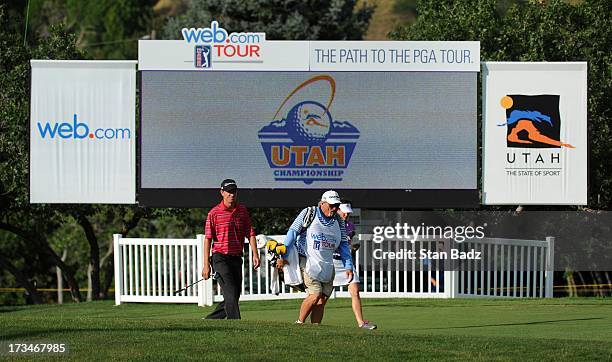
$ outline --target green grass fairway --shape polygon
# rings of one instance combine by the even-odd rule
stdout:
[[[400,299],[364,300],[364,316],[379,325],[378,331],[357,330],[348,299],[331,300],[327,305],[323,326],[293,325],[300,301],[241,302],[243,321],[213,321],[200,318],[212,309],[191,305],[127,304],[116,307],[109,301],[77,304],[18,307],[0,307],[0,338],[4,341],[39,341],[66,342],[69,347],[69,358],[75,360],[91,359],[174,360],[178,359],[253,360],[424,360],[440,359],[449,360],[612,360],[612,299],[499,300],[483,299],[427,300]]]

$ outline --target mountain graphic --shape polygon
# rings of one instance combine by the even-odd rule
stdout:
[[[350,122],[346,121],[333,121],[332,129],[332,133],[359,133],[358,129],[351,124]]]
[[[261,128],[258,133],[265,133],[269,134],[273,133],[282,134],[287,134],[287,123],[285,118],[280,120],[276,120],[271,122],[267,125]],[[350,134],[359,133],[358,129],[349,122],[347,121],[332,121],[331,133],[338,134]]]
[[[271,122],[266,126],[262,127],[259,131],[259,133],[287,133],[286,126],[287,123],[285,119],[281,119],[283,120],[276,120]]]

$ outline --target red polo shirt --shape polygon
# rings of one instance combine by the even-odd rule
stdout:
[[[237,204],[234,208],[228,209],[224,204],[222,200],[221,202],[209,211],[205,224],[205,237],[213,240],[212,253],[217,253],[233,255],[242,255],[245,237],[256,236],[252,227],[251,220],[247,210],[243,205]]]

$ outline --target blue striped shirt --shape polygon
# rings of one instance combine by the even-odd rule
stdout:
[[[306,230],[302,231],[302,227],[308,208],[304,208],[289,227],[284,243],[288,251],[295,243],[298,253],[302,256],[306,256]],[[338,222],[340,227],[341,237],[341,241],[338,250],[343,261],[347,269],[352,269],[352,259],[344,220],[343,220],[335,215],[329,218],[325,216],[319,206],[316,209],[316,216],[324,226],[332,226],[334,222]]]

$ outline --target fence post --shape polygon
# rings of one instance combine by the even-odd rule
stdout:
[[[213,280],[212,276],[208,279],[198,285],[198,306],[213,306]],[[204,255],[204,242],[205,236],[201,234],[197,234],[198,246],[198,267],[200,274],[204,267],[204,258],[210,255]]]
[[[443,277],[444,279],[444,294],[446,298],[456,298],[458,286],[457,281],[457,271],[455,270],[458,264],[453,260],[449,259],[441,260],[441,263],[444,267]],[[453,239],[445,239],[444,242],[444,251],[448,254],[446,255],[451,255],[451,251],[453,244]]]
[[[553,298],[554,272],[554,243],[555,237],[547,237],[546,240],[547,244],[546,265],[546,277],[545,298]]]
[[[198,233],[196,236],[197,243],[196,248],[197,257],[196,258],[196,264],[198,280],[201,276],[201,273],[203,269],[203,253],[204,235]],[[202,307],[205,306],[205,290],[204,285],[206,281],[198,284],[197,288],[198,302],[198,306]]]
[[[446,298],[456,298],[457,296],[458,285],[457,280],[457,271],[450,269],[452,270],[444,270],[444,294]],[[452,268],[456,267],[456,264],[450,261],[449,266]]]
[[[459,288],[459,271],[457,270],[452,270],[451,273],[452,287],[452,291],[451,298],[457,298],[459,293],[458,294]],[[454,268],[458,268],[458,263],[454,263]]]
[[[114,267],[115,301],[115,305],[121,305],[121,296],[123,293],[123,256],[121,255],[120,240],[123,236],[120,234],[113,234],[113,245],[114,263]]]

